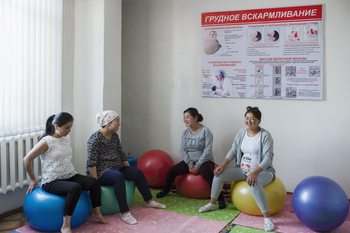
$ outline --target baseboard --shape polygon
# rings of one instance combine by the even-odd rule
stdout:
[[[6,212],[7,213],[0,214],[0,220],[5,218],[9,216],[19,212],[23,212],[23,206],[18,208],[17,209]]]

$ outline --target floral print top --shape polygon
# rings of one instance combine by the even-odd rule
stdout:
[[[123,162],[128,160],[124,152],[123,152],[119,137],[117,133],[113,131],[111,139],[107,139],[100,131],[95,131],[97,132],[93,133],[87,143],[87,150],[88,154],[87,163],[87,175],[90,176],[89,167],[96,167],[97,173],[97,177],[99,178],[103,175],[105,171],[110,170],[119,170],[124,167]]]

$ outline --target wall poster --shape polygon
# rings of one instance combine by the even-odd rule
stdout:
[[[323,36],[322,5],[313,5],[309,6],[303,6],[235,11],[202,13],[201,25],[202,53],[202,69],[201,88],[202,97],[222,97],[245,98],[316,100],[322,100],[323,96]]]

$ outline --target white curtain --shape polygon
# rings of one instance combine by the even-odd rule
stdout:
[[[61,107],[62,44],[62,0],[0,0],[0,116],[0,138],[15,135],[37,131],[44,129],[47,117],[60,111]]]

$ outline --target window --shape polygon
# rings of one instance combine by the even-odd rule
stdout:
[[[47,117],[60,111],[61,107],[62,44],[62,0],[0,0],[0,138],[43,130]]]

